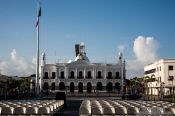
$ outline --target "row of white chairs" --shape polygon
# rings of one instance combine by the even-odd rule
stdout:
[[[147,116],[175,116],[175,105],[174,103],[159,101],[135,101],[123,100],[125,101],[119,100],[84,100],[81,105],[79,109],[79,115],[82,116],[102,116],[100,115],[115,116],[121,115],[123,116],[130,115]]]
[[[64,101],[62,100],[20,100],[18,101],[1,101],[0,104],[0,115],[48,115],[62,108],[64,104]]]

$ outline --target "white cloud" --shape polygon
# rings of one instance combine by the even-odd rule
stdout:
[[[135,39],[134,43],[133,50],[136,57],[136,60],[140,63],[144,65],[148,63],[153,62],[157,59],[157,55],[156,52],[158,48],[158,42],[152,37],[147,37],[139,36]]]
[[[7,63],[3,61],[0,61],[0,73],[3,74],[8,74],[9,72],[9,67]]]
[[[32,63],[35,64],[36,64],[36,58],[34,56],[32,59]]]
[[[12,59],[8,62],[2,61],[0,61],[0,69],[2,74],[9,75],[25,76],[29,76],[29,75],[34,73],[35,71],[34,59],[31,61],[29,61],[25,58],[21,56],[18,56],[17,51],[16,53],[16,49],[13,49],[11,53],[10,52],[11,58]]]
[[[117,47],[120,52],[124,52],[124,50],[126,46],[122,44],[118,45]]]
[[[147,37],[139,36],[135,39],[133,47],[133,52],[135,56],[135,59],[131,60],[127,60],[127,65],[126,63],[127,71],[127,76],[128,78],[136,76],[143,76],[144,70],[144,66],[148,64],[153,62],[158,59],[157,51],[159,47],[159,45],[157,41],[152,37]]]

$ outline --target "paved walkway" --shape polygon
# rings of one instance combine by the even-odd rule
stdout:
[[[82,100],[67,100],[66,106],[61,110],[56,113],[55,116],[79,116],[79,108],[81,104]]]

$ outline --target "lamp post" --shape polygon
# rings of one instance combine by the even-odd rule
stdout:
[[[173,83],[174,77],[173,76],[169,76],[169,81],[172,81],[172,102],[174,102],[174,94]]]
[[[160,82],[160,99],[162,102],[163,98],[163,82]]]
[[[172,102],[174,102],[174,94],[173,83],[174,77],[172,75]]]

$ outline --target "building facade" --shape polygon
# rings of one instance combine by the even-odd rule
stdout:
[[[43,54],[41,64],[41,89],[44,91],[48,90],[55,91],[63,91],[75,93],[77,92],[82,93],[87,92],[115,92],[120,93],[122,81],[125,77],[125,64],[122,58],[122,54],[120,53],[119,55],[118,62],[113,64],[99,63],[91,63],[85,52],[85,46],[82,42],[81,44],[76,44],[75,47],[76,57],[74,61],[71,61],[71,60],[66,63],[62,63],[48,64],[46,62],[46,56],[47,55]]]
[[[175,76],[175,59],[161,59],[157,61],[144,67],[144,76],[146,80],[153,80],[151,81],[145,82],[147,83],[146,88],[147,86],[147,91],[146,89],[147,94],[154,95],[160,95],[160,93],[163,93],[165,95],[169,95],[171,94],[173,89],[171,88],[174,87],[175,87],[174,79],[173,79]]]

